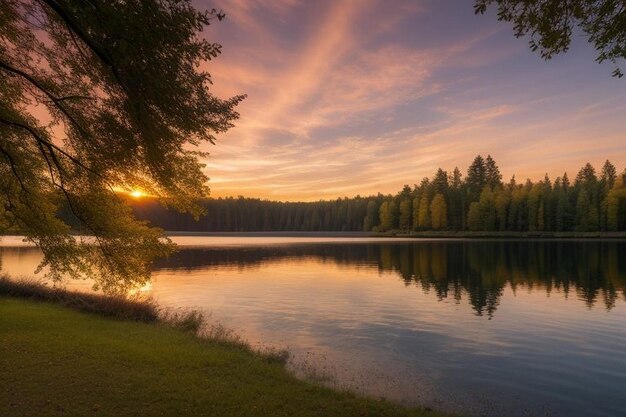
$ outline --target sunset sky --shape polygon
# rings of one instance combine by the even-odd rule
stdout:
[[[472,0],[426,0],[386,1],[364,0],[306,1],[284,0],[268,1],[228,0],[218,5],[228,14],[225,21],[209,26],[205,36],[223,45],[223,55],[207,65],[215,83],[213,92],[222,97],[242,93],[249,95],[239,109],[242,115],[235,128],[220,137],[217,146],[207,147],[212,156],[206,161],[213,196],[259,197],[277,200],[313,200],[396,192],[404,185],[417,183],[440,167],[451,171],[457,165],[464,173],[475,154],[492,154],[507,181],[514,172],[519,180],[542,178],[546,172],[553,178],[567,170],[572,177],[587,160],[598,167],[609,157],[621,172],[626,163],[626,79],[611,78],[613,64],[596,64],[594,49],[578,36],[569,52],[546,63],[528,49],[527,40],[514,38],[510,24],[498,22],[493,13],[475,17]],[[206,9],[217,6],[214,1],[200,0],[197,5]]]

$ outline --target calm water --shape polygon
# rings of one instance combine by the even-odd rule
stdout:
[[[291,349],[294,355],[292,369],[299,374],[332,385],[408,403],[479,416],[626,416],[626,241],[428,241],[349,238],[177,237],[184,248],[175,256],[156,265],[153,284],[148,290],[165,305],[199,307],[212,313],[212,318],[233,328],[253,344]],[[12,274],[31,274],[41,257],[35,248],[11,246],[17,241],[6,238],[0,251],[3,269]]]

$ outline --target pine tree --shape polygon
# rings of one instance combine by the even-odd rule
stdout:
[[[556,226],[555,225],[556,221],[555,219],[556,215],[557,195],[553,190],[553,185],[547,173],[544,178],[544,182],[543,186],[544,190],[543,202],[544,204],[544,214],[543,218],[544,224],[544,230],[549,231],[554,231]]]
[[[617,171],[614,165],[607,159],[604,164],[602,169],[601,180],[606,189],[609,190],[613,188],[615,184],[617,177]]]
[[[489,231],[494,231],[496,228],[496,215],[495,200],[494,193],[489,186],[485,186],[480,196],[479,205],[480,217],[482,226],[482,230]]]
[[[590,199],[589,194],[585,188],[584,188],[579,191],[577,199],[576,210],[576,230],[578,231],[585,232],[590,231],[591,227],[590,215],[591,203]]]
[[[542,183],[538,183],[532,185],[531,189],[528,195],[527,205],[528,211],[528,230],[533,231],[542,230],[538,228],[540,223],[541,223],[543,227],[543,212],[541,213],[539,212],[540,206],[542,202]]]
[[[468,226],[471,231],[478,231],[482,230],[483,223],[481,220],[481,216],[479,204],[478,202],[472,202],[469,207],[468,216]]]
[[[441,194],[446,195],[448,188],[448,176],[447,172],[439,168],[436,173],[434,178],[432,182],[432,192],[435,194]]]
[[[486,184],[486,169],[485,162],[481,155],[477,155],[471,165],[469,166],[466,181],[469,196],[469,201],[478,201],[481,192]]]
[[[485,176],[486,184],[493,189],[497,188],[502,186],[502,176],[496,163],[492,158],[491,155],[488,155],[485,161]]]
[[[600,216],[600,230],[607,230],[608,226],[608,214],[609,206],[608,195],[615,184],[617,177],[617,171],[614,165],[608,160],[606,160],[603,166],[602,171],[598,193],[599,193],[600,207],[599,218]]]
[[[495,199],[495,203],[497,222],[499,231],[503,231],[507,230],[507,214],[510,202],[509,190],[504,189],[500,189],[497,193]]]
[[[450,180],[450,185],[448,191],[448,223],[453,230],[461,230],[464,226],[465,211],[463,205],[463,185],[461,172],[456,166]]]

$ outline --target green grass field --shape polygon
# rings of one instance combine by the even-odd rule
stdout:
[[[124,321],[77,311],[54,304],[0,296],[0,417],[23,416],[204,416],[442,416],[436,412],[403,408],[387,402],[367,399],[300,381],[288,374],[282,364],[271,361],[240,346],[200,339],[191,334],[160,324]]]

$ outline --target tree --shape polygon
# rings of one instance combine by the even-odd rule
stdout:
[[[543,187],[541,183],[536,183],[538,184],[533,184],[528,195],[527,205],[528,211],[528,230],[531,231],[543,230],[543,222],[544,224],[543,214],[544,208],[542,207],[543,199]]]
[[[604,164],[602,169],[601,180],[607,190],[609,190],[613,188],[615,184],[617,177],[617,171],[614,165],[607,159]]]
[[[418,230],[419,228],[419,223],[420,203],[420,199],[419,197],[415,197],[412,202],[412,229],[414,230]]]
[[[509,230],[523,231],[527,229],[527,217],[528,212],[527,209],[528,188],[520,185],[512,189],[511,194],[511,200],[508,215],[508,220]]]
[[[508,190],[500,189],[497,193],[495,199],[495,205],[498,228],[499,231],[503,231],[507,230],[507,211],[509,206],[510,200],[510,195]]]
[[[445,199],[443,194],[439,193],[434,196],[430,206],[431,220],[432,228],[435,230],[441,230],[447,228],[447,207]]]
[[[448,176],[447,172],[439,168],[436,173],[432,182],[432,192],[435,194],[445,194],[448,189]]]
[[[532,51],[539,51],[543,59],[549,60],[555,55],[569,50],[574,29],[578,27],[585,33],[589,42],[593,44],[598,53],[596,61],[600,62],[607,61],[614,63],[626,57],[626,11],[622,1],[608,0],[573,0],[569,1],[547,0],[476,0],[474,5],[476,14],[484,14],[490,6],[495,4],[499,20],[513,23],[515,36],[520,38],[530,34],[529,44]],[[623,76],[620,68],[615,68],[613,75],[619,77]]]
[[[424,192],[420,198],[418,218],[418,224],[419,228],[424,229],[428,229],[431,227],[430,206],[430,198],[427,192]]]
[[[448,192],[448,197],[449,207],[448,214],[450,227],[455,230],[459,230],[464,228],[464,218],[465,214],[464,211],[463,186],[462,176],[458,167],[455,167],[452,175]]]
[[[607,230],[612,231],[616,231],[620,230],[620,211],[625,211],[620,209],[620,202],[626,202],[626,189],[622,186],[615,186],[609,193],[607,199]],[[626,217],[626,213],[622,213],[622,217]]]
[[[411,229],[412,211],[411,201],[409,198],[401,200],[399,207],[399,228],[404,231],[408,231]]]
[[[562,179],[564,180],[558,179],[555,183],[554,191],[557,195],[556,212],[556,226],[555,224],[556,231],[567,231],[571,230],[574,220],[574,215],[570,197],[569,194],[569,188],[566,173]]]
[[[489,186],[485,186],[480,196],[479,203],[479,211],[480,217],[481,229],[487,231],[494,231],[496,228],[496,208],[494,192],[490,188]]]
[[[482,222],[479,204],[478,202],[471,202],[468,213],[468,226],[471,231],[478,231],[482,230],[483,226],[483,222]]]
[[[485,162],[481,155],[477,155],[471,165],[469,166],[466,181],[467,188],[469,196],[469,201],[477,201],[483,189],[486,184],[486,169]]]
[[[606,160],[603,166],[601,174],[599,195],[600,203],[600,226],[602,230],[606,230],[608,226],[608,212],[609,208],[608,206],[609,202],[608,196],[611,190],[614,186],[617,178],[617,171],[614,165],[608,160]]]
[[[594,213],[593,207],[588,193],[586,189],[582,189],[578,195],[576,207],[576,229],[581,232],[594,231],[597,227],[597,211]]]
[[[367,205],[367,212],[366,216],[364,220],[363,231],[372,231],[374,227],[378,224],[379,216],[379,208],[377,202],[374,200],[370,200]]]
[[[392,230],[396,226],[397,216],[397,206],[394,200],[390,200],[382,203],[380,207],[380,220],[379,231],[387,231]]]
[[[244,96],[221,100],[210,93],[211,76],[199,66],[220,54],[220,46],[201,38],[202,31],[214,19],[223,20],[222,12],[200,12],[193,7],[190,0],[124,0],[116,1],[40,0],[4,0],[0,9],[0,173],[3,177],[0,196],[4,209],[0,223],[18,231],[40,247],[45,255],[41,266],[48,266],[53,279],[91,275],[105,291],[116,292],[144,283],[149,277],[151,260],[171,252],[173,247],[157,230],[135,220],[125,201],[116,191],[142,190],[169,205],[198,217],[203,209],[194,201],[209,194],[196,147],[203,142],[214,142],[216,134],[226,131],[238,116],[234,109]],[[79,228],[95,237],[93,242],[70,235],[70,223],[57,215],[65,206]]]
[[[493,189],[502,186],[502,176],[496,163],[489,154],[485,160],[485,180],[487,185]]]

